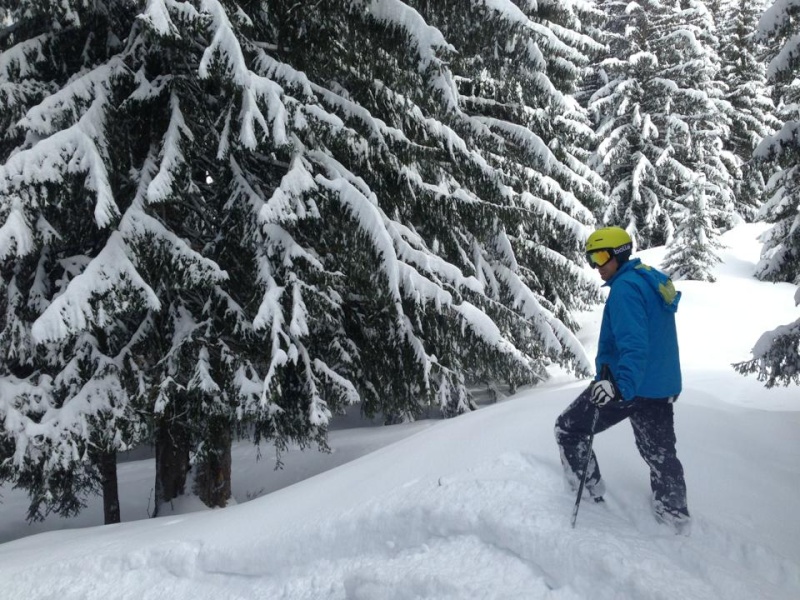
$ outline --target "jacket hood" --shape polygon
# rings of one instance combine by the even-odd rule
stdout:
[[[676,313],[681,296],[681,292],[675,290],[673,283],[670,277],[664,273],[652,267],[641,262],[640,258],[635,258],[630,260],[622,266],[617,274],[628,271],[633,271],[643,278],[662,300],[662,306],[665,310]]]

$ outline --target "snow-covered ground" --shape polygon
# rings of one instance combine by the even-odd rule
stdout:
[[[257,462],[255,449],[245,444],[236,447],[234,485],[238,505],[220,510],[200,510],[190,502],[175,507],[175,515],[146,520],[154,467],[149,459],[120,466],[123,525],[91,527],[103,520],[99,500],[74,520],[52,519],[32,527],[24,524],[25,495],[4,488],[0,521],[0,595],[4,599],[298,600],[303,599],[393,600],[430,599],[660,599],[800,599],[800,395],[797,388],[766,390],[755,378],[738,376],[729,363],[745,359],[761,332],[797,319],[793,285],[760,283],[751,277],[760,246],[755,239],[764,226],[745,225],[727,234],[717,283],[677,282],[684,295],[678,315],[685,388],[676,409],[677,447],[686,471],[694,529],[689,537],[671,535],[651,518],[647,468],[637,454],[630,427],[624,423],[596,437],[595,444],[608,487],[607,506],[583,504],[575,530],[569,527],[574,496],[565,488],[552,431],[554,419],[585,385],[556,372],[551,382],[459,418],[386,427],[355,427],[331,432],[332,455],[293,450],[284,455],[285,471],[273,472],[270,450]],[[587,314],[580,338],[593,354],[600,314],[601,307]],[[650,265],[660,262],[660,249],[639,254]]]

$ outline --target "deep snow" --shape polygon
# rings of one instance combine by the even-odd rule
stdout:
[[[149,459],[120,465],[124,524],[89,528],[103,519],[98,500],[77,520],[50,519],[31,528],[24,523],[25,495],[4,488],[0,515],[0,540],[13,540],[0,545],[0,598],[105,599],[350,599],[354,600],[467,599],[786,599],[800,599],[800,520],[797,515],[797,495],[800,490],[800,395],[795,388],[765,389],[755,378],[738,375],[729,363],[745,359],[763,331],[797,319],[793,285],[760,283],[751,277],[760,247],[756,239],[763,225],[743,225],[723,236],[726,248],[716,283],[676,282],[683,295],[678,317],[685,390],[676,407],[677,448],[686,471],[694,529],[689,537],[675,536],[655,523],[649,511],[648,470],[636,452],[630,427],[624,423],[596,437],[595,444],[608,489],[607,506],[583,504],[575,530],[569,524],[574,498],[564,485],[552,430],[555,418],[585,385],[557,372],[547,384],[456,419],[383,427],[355,427],[331,432],[332,455],[292,450],[284,457],[285,471],[274,473],[269,449],[257,463],[255,449],[245,444],[236,446],[234,484],[238,505],[220,510],[201,510],[191,501],[176,506],[174,515],[146,520],[154,467]],[[580,340],[593,354],[601,309],[585,314]],[[659,264],[661,249],[639,253],[645,262]]]

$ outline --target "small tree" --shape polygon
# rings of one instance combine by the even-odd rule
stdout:
[[[719,233],[713,224],[713,219],[707,203],[706,192],[708,184],[703,176],[696,179],[685,197],[681,200],[686,207],[672,240],[667,244],[664,268],[675,280],[684,279],[713,282],[715,279],[711,270],[721,260],[717,252],[721,247],[718,237]]]

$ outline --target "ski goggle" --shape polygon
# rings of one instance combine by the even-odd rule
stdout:
[[[611,259],[613,255],[610,250],[595,250],[597,251],[587,252],[587,257],[588,261],[592,268],[596,268],[601,267],[608,263]]]

